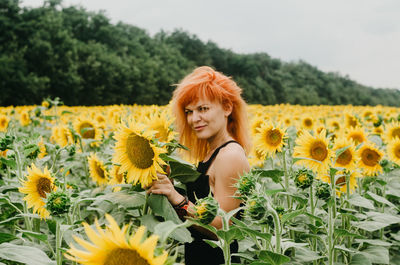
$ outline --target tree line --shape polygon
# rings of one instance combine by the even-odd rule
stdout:
[[[327,104],[382,105],[400,106],[400,91],[393,89],[378,89],[362,85],[338,73],[325,73],[304,61],[286,62],[271,57],[266,53],[240,54],[220,47],[212,41],[203,42],[197,36],[180,29],[170,32],[161,31],[152,37],[142,28],[120,22],[114,25],[103,12],[92,12],[77,6],[62,7],[62,0],[47,0],[38,8],[21,7],[20,0],[0,0],[0,106],[40,104],[44,97],[60,97],[66,105],[154,104],[164,105],[168,103],[176,84],[197,66],[207,65],[232,77],[243,90],[243,95],[247,102],[253,104],[274,104],[285,103],[307,105]]]

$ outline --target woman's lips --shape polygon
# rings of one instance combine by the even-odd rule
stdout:
[[[193,128],[197,131],[199,131],[206,127],[206,125],[202,125],[204,126],[197,126]]]

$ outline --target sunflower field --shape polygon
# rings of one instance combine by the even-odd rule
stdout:
[[[66,106],[57,98],[44,100],[41,106],[0,107],[0,264],[58,265],[65,264],[146,264],[151,265],[184,264],[183,244],[192,240],[188,227],[195,224],[215,233],[218,240],[208,240],[209,245],[223,249],[226,264],[231,264],[230,255],[239,255],[242,264],[262,265],[293,264],[400,264],[400,109],[381,106],[370,107],[346,106],[250,105],[248,111],[253,147],[248,157],[252,170],[238,178],[236,196],[243,201],[243,206],[228,213],[223,212],[212,197],[198,200],[195,207],[196,217],[181,220],[164,196],[146,193],[145,189],[156,177],[156,171],[168,173],[177,188],[184,190],[186,183],[197,179],[196,161],[186,161],[183,155],[186,147],[178,143],[173,120],[169,106],[116,105],[87,107],[81,106]],[[217,214],[223,218],[223,229],[217,230],[208,224]],[[236,239],[239,244],[239,253],[231,254],[228,246]]]

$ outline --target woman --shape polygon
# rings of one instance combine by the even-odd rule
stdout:
[[[199,162],[197,170],[202,174],[195,182],[187,183],[187,198],[176,191],[170,180],[166,175],[158,173],[158,180],[154,182],[147,192],[157,194],[164,194],[175,208],[184,208],[187,216],[195,216],[192,207],[196,200],[195,195],[198,199],[208,196],[210,191],[219,204],[220,208],[227,212],[239,207],[241,201],[234,198],[236,190],[234,186],[239,176],[250,170],[246,155],[250,148],[250,137],[248,131],[247,121],[246,104],[241,97],[241,89],[229,78],[221,73],[215,71],[211,68],[203,66],[197,68],[190,74],[184,78],[174,91],[172,102],[173,112],[176,117],[176,124],[180,137],[180,142],[190,149],[185,155],[188,160]],[[185,244],[185,264],[190,265],[198,264],[205,265],[220,264],[224,263],[223,252],[218,248],[213,248],[203,241],[203,239],[217,239],[197,226],[190,229],[194,239],[192,243]],[[218,229],[222,229],[222,218],[218,216],[210,223]],[[231,252],[237,252],[238,246],[236,241],[231,247]]]

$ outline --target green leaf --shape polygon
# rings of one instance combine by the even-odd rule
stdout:
[[[229,244],[235,239],[243,239],[243,236],[239,228],[235,227],[233,227],[226,231],[222,230],[218,230],[217,233],[218,237],[222,239]]]
[[[295,256],[294,260],[297,261],[301,262],[303,264],[314,261],[325,257],[318,255],[318,253],[307,248],[303,247],[295,247]]]
[[[364,255],[360,253],[357,253],[353,255],[351,259],[350,265],[372,265],[371,261],[365,256]]]
[[[145,202],[145,197],[144,195],[139,193],[129,194],[123,191],[119,192],[116,192],[108,193],[104,195],[97,196],[94,201],[92,205],[99,206],[102,202],[107,201],[116,205],[121,205],[126,208],[131,208],[141,207]]]
[[[368,209],[375,210],[375,208],[372,202],[369,200],[357,194],[353,194],[348,201],[351,204],[355,206],[363,207]]]
[[[155,214],[162,216],[166,220],[170,220],[177,224],[178,224],[182,223],[172,206],[166,197],[167,196],[156,194],[151,194],[148,198],[148,204]]]
[[[165,222],[161,222],[154,227],[154,233],[159,235],[160,237],[160,241],[162,242],[164,241],[169,237],[184,243],[188,242],[192,242],[192,238],[190,233],[187,229],[183,227],[179,227],[179,225],[169,220]]]
[[[0,232],[0,244],[6,242],[8,242],[12,240],[17,239],[17,237],[11,234]]]
[[[261,252],[260,250],[259,258],[265,261],[269,262],[273,265],[278,265],[286,263],[290,261],[290,258],[287,256],[276,253],[266,250],[262,250]]]
[[[388,247],[392,246],[392,243],[388,243],[390,242],[374,239],[376,240],[372,239],[356,239],[355,242],[360,243],[365,243],[375,246],[379,246]]]
[[[380,246],[369,246],[369,247],[361,252],[360,253],[367,257],[370,261],[371,263],[386,264],[390,264],[389,261],[389,253],[388,249]]]
[[[358,228],[371,232],[381,229],[389,225],[391,224],[389,224],[373,221],[362,221],[360,222],[352,222],[352,225]]]
[[[280,183],[282,179],[281,178],[283,175],[284,177],[284,171],[276,169],[269,170],[263,169],[253,169],[252,172],[256,173],[254,174],[259,174],[259,177],[263,177],[270,178],[276,183]]]
[[[222,250],[221,246],[220,246],[218,241],[211,240],[205,239],[203,240],[213,248],[214,248],[220,247]]]
[[[43,251],[37,248],[28,246],[21,246],[8,243],[4,243],[0,245],[0,258],[7,260],[23,263],[29,265],[54,265],[57,263],[51,260]]]
[[[299,209],[301,210],[297,210],[287,213],[283,214],[281,220],[282,224],[283,224],[288,221],[298,216],[299,215],[304,214],[306,210],[304,209]]]
[[[44,242],[46,242],[48,238],[46,234],[42,233],[35,232],[23,230],[20,230],[18,231],[22,233],[22,235],[32,237]]]
[[[390,225],[391,224],[400,223],[400,217],[389,214],[376,212],[367,212],[366,215],[374,221],[379,222]]]
[[[4,164],[12,169],[15,169],[16,167],[16,161],[13,159],[7,159],[3,157],[0,157],[0,164]]]
[[[365,238],[364,236],[357,234],[352,233],[344,229],[341,229],[335,228],[334,233],[335,236],[342,237],[348,237],[361,238]]]
[[[385,198],[376,194],[373,193],[369,191],[367,192],[367,196],[369,196],[369,197],[377,202],[379,202],[383,204],[385,204],[391,207],[396,208],[397,208],[396,206]]]
[[[168,156],[166,155],[162,155],[163,160],[168,162],[170,166],[171,170],[170,176],[169,177],[177,180],[183,183],[193,182],[200,176],[200,172],[198,172],[196,168],[191,164],[177,157]]]

